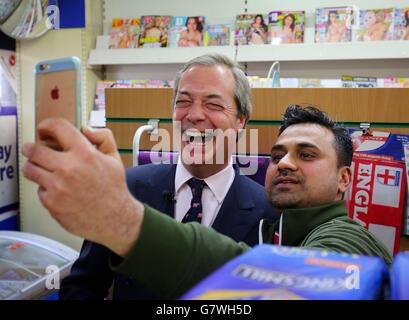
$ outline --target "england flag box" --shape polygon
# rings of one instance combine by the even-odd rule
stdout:
[[[374,131],[350,130],[354,146],[354,156],[352,166],[352,184],[346,196],[349,201],[349,215],[369,230],[382,241],[384,242],[391,254],[398,253],[403,220],[405,223],[403,233],[409,232],[407,227],[408,211],[405,205],[405,197],[407,196],[404,146],[409,143],[409,135],[391,134],[387,132]]]
[[[370,300],[383,298],[383,286],[388,280],[388,269],[384,261],[377,257],[370,257],[293,247],[266,245],[259,245],[227,263],[184,295],[181,299],[188,300],[236,300],[240,299],[249,300],[297,300],[301,299],[324,300]]]
[[[352,175],[352,182],[350,188],[347,193],[349,212],[349,216],[358,222],[384,243],[391,254],[397,253],[400,243],[406,184],[405,166],[402,162],[392,161],[387,161],[362,158],[354,156],[351,167]]]
[[[409,300],[409,275],[408,271],[409,269],[409,251],[405,251],[407,252],[402,252],[398,254],[395,258],[392,266],[390,275],[391,279],[391,300]]]

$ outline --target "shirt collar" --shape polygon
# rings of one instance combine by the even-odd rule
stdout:
[[[291,209],[287,209],[282,212],[280,220],[282,220],[281,241],[281,245],[294,246],[299,245],[310,232],[317,227],[335,218],[347,215],[347,208],[344,200],[336,201],[323,205],[309,208]]]
[[[204,180],[209,188],[212,192],[219,203],[223,202],[224,199],[230,188],[231,184],[227,184],[226,181],[232,181],[232,177],[234,178],[235,173],[233,167],[232,162],[232,158],[230,158],[229,163],[224,169],[211,176],[208,177]],[[187,181],[194,176],[188,171],[179,159],[177,165],[175,177],[175,192],[178,193],[180,189]]]

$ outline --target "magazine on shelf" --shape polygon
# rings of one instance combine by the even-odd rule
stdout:
[[[355,41],[378,41],[391,40],[393,39],[394,23],[394,8],[388,8],[384,9],[359,10],[359,21],[358,28],[356,32]]]
[[[383,87],[388,88],[409,88],[409,78],[390,77],[387,77],[383,79]]]
[[[322,79],[316,79],[302,78],[298,80],[298,84],[299,88],[322,88],[323,86],[321,80]]]
[[[303,43],[304,41],[304,31],[305,15],[305,11],[271,11],[268,15],[268,43],[275,45],[276,44]]]
[[[139,40],[139,47],[143,48],[168,47],[168,33],[171,23],[171,16],[164,16],[155,15],[151,16],[141,16],[141,26]]]
[[[114,18],[112,21],[112,27],[110,35],[109,49],[138,48],[138,40],[140,29],[140,18],[131,18],[127,19],[121,18]]]
[[[264,44],[268,43],[268,28],[267,24],[268,20],[266,15],[260,14],[241,14],[236,16],[235,33],[235,45],[255,45]]]
[[[409,40],[409,8],[395,8],[394,15],[394,40]]]
[[[203,39],[205,24],[205,17],[201,16],[173,16],[171,24],[169,31],[169,40],[168,47],[196,47],[203,46]]]
[[[256,76],[247,76],[247,79],[251,88],[271,88],[273,87],[272,80],[271,78],[267,78]]]
[[[204,39],[204,45],[207,46],[228,46],[230,43],[230,36],[231,24],[215,24],[211,25],[206,25],[206,31]]]
[[[377,78],[375,77],[367,77],[351,76],[345,75],[341,77],[342,85],[342,87],[347,88],[376,88],[377,86]]]
[[[317,8],[316,11],[315,34],[315,42],[319,43],[324,42],[348,42],[352,40],[352,32],[354,21],[354,14],[353,7],[348,6],[344,7],[335,7]]]
[[[98,81],[96,86],[95,103],[94,110],[105,110],[105,89],[107,88],[111,88],[115,82],[114,81],[110,81],[103,80],[99,81]]]

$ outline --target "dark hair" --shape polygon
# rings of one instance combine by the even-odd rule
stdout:
[[[330,16],[331,14],[335,14],[338,19],[338,12],[333,10],[332,10],[328,12],[328,17],[327,26],[330,26],[331,24]]]
[[[292,22],[290,27],[292,31],[294,31],[295,25],[295,20],[296,20],[294,15],[292,14],[286,14],[288,15],[284,16],[283,21],[283,28],[285,24],[285,19],[288,19],[286,18],[290,17],[292,18]]]
[[[257,14],[254,19],[254,23],[256,21],[259,16],[261,19],[261,26],[266,33],[267,29],[267,25],[265,24],[263,16],[261,14]]]
[[[285,129],[293,125],[305,123],[311,123],[320,125],[330,130],[334,136],[334,147],[337,154],[337,163],[338,167],[347,166],[351,165],[353,153],[353,145],[352,140],[348,132],[344,127],[339,125],[330,118],[328,114],[313,106],[303,107],[296,105],[289,105],[286,110],[283,117],[283,123],[279,130],[279,136],[283,133]]]
[[[406,24],[405,25],[406,27],[409,26],[409,11],[405,11],[405,18]]]
[[[197,26],[196,29],[197,31],[202,32],[203,28],[203,26],[200,20],[199,21],[199,17],[195,16],[190,16],[192,17],[188,17],[185,24],[186,28],[190,19],[194,19]]]

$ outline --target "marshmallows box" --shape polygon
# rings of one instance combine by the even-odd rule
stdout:
[[[184,295],[182,299],[208,300],[212,299],[278,300],[293,300],[306,299],[331,300],[335,299],[364,300],[383,298],[383,285],[388,279],[388,269],[384,261],[377,257],[370,257],[338,253],[294,247],[267,245],[259,245],[227,263]]]
[[[407,222],[409,219],[407,205],[405,201],[408,192],[406,187],[408,167],[405,167],[405,146],[409,144],[409,135],[397,134],[391,134],[387,132],[373,131],[369,130],[365,133],[361,130],[349,129],[354,145],[354,156],[352,166],[352,184],[345,198],[349,200],[349,215],[364,226],[385,243],[391,254],[398,252],[401,232],[409,235],[409,226]],[[404,226],[402,230],[402,222],[404,222]]]

